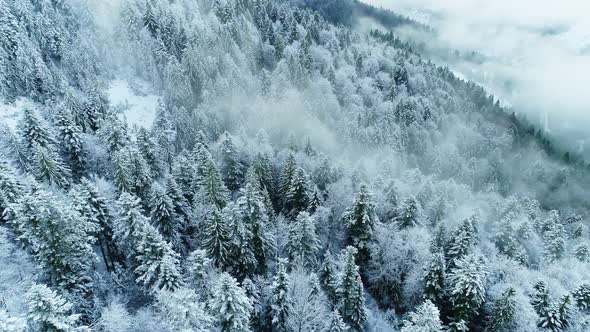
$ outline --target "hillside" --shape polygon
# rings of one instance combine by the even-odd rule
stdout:
[[[444,331],[587,331],[590,320],[590,254],[588,224],[590,178],[586,166],[506,108],[479,86],[456,77],[449,69],[438,67],[392,34],[354,30],[342,18],[368,16],[387,24],[416,24],[409,20],[354,1],[188,0],[125,0],[100,11],[80,0],[0,0],[0,251],[1,279],[7,281],[0,289],[0,331]]]

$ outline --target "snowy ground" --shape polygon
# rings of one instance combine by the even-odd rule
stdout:
[[[21,111],[26,108],[35,108],[34,102],[27,98],[21,98],[23,97],[17,99],[14,103],[10,104],[0,103],[0,123],[7,126],[12,129],[15,129]]]
[[[127,80],[113,80],[110,85],[107,91],[108,98],[112,106],[123,110],[122,117],[126,118],[129,125],[132,126],[136,125],[140,127],[150,128],[155,118],[155,115],[159,100],[159,96],[150,94],[142,94],[133,90]]]

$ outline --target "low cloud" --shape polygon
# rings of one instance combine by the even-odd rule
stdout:
[[[424,41],[436,50],[457,50],[464,54],[475,52],[481,55],[477,61],[451,57],[441,57],[439,60],[467,78],[474,80],[482,84],[517,110],[526,114],[531,121],[548,130],[553,135],[565,139],[571,149],[590,155],[590,48],[590,2],[579,0],[548,1],[521,0],[517,1],[507,0],[488,1],[484,0],[363,0],[371,4],[384,7],[409,16],[428,24],[436,30],[436,39]],[[409,31],[397,31],[402,35]]]

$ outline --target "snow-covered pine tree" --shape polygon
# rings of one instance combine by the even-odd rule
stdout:
[[[171,198],[167,194],[166,190],[159,183],[155,182],[152,185],[150,201],[149,200],[150,216],[152,222],[160,232],[166,241],[170,243],[175,249],[180,249],[181,245],[180,235],[181,235],[182,226],[179,222],[176,214],[174,204]]]
[[[353,328],[361,331],[367,318],[363,285],[361,279],[359,272],[359,268],[356,264],[356,259],[357,249],[351,246],[349,246],[343,250],[342,257],[342,271],[340,277],[338,292],[340,307],[340,311],[344,320]]]
[[[375,206],[372,200],[372,196],[366,185],[361,185],[358,193],[356,194],[351,206],[346,211],[343,215],[343,219],[348,229],[347,236],[347,243],[357,248],[358,252],[357,262],[361,266],[365,266],[369,258],[369,243],[372,237],[374,226],[378,219],[375,212]]]
[[[580,285],[573,293],[572,295],[578,308],[582,310],[587,312],[590,308],[590,284],[586,283]]]
[[[554,223],[556,224],[548,225],[549,229],[543,234],[543,254],[546,261],[550,263],[561,258],[565,255],[565,230],[564,226],[560,223]]]
[[[307,176],[302,168],[298,167],[292,176],[290,184],[284,198],[285,200],[284,211],[290,216],[294,218],[301,212],[307,210],[310,200],[310,194]]]
[[[396,220],[400,228],[404,228],[411,227],[415,226],[419,224],[419,218],[418,203],[413,197],[409,197],[411,198],[406,199],[404,203],[403,207],[399,212],[399,214]]]
[[[511,287],[506,290],[502,294],[493,304],[491,311],[491,315],[489,316],[485,331],[493,332],[514,331],[514,321],[516,306],[515,296],[516,292],[514,288]]]
[[[429,263],[423,277],[424,283],[424,297],[427,299],[440,306],[442,303],[445,293],[446,266],[443,252],[439,252],[432,255]]]
[[[51,185],[55,185],[59,187],[65,188],[69,186],[71,173],[68,167],[63,162],[59,156],[49,147],[44,147],[38,144],[33,146],[33,153],[31,159],[31,169],[37,179],[37,180],[45,182]]]
[[[129,253],[134,253],[140,239],[141,233],[145,225],[149,224],[149,219],[143,215],[143,211],[140,205],[140,199],[136,196],[132,194],[124,192],[120,196],[117,202],[118,214],[115,222],[114,233],[114,237],[119,246],[124,249]]]
[[[291,312],[291,300],[289,297],[289,277],[287,273],[285,264],[283,261],[279,260],[277,267],[277,271],[274,277],[272,287],[272,294],[270,307],[271,313],[271,323],[273,331],[282,332],[289,332],[288,320]]]
[[[198,143],[193,154],[193,159],[196,164],[196,170],[191,184],[194,195],[195,195],[194,200],[200,204],[213,205],[219,209],[223,209],[227,203],[228,199],[228,191],[223,181],[221,174],[218,169],[208,150],[201,144]]]
[[[62,110],[57,115],[56,121],[55,123],[58,135],[57,139],[71,170],[73,174],[79,176],[84,173],[86,160],[85,151],[83,145],[82,129],[75,124],[70,113],[66,110]]]
[[[162,317],[170,326],[174,330],[179,331],[210,332],[214,325],[214,319],[206,312],[204,303],[201,303],[198,295],[193,289],[182,287],[172,291],[163,290],[158,292],[156,296],[158,306],[157,307],[161,313]]]
[[[182,283],[182,279],[179,256],[172,248],[162,237],[154,227],[146,223],[139,231],[139,239],[136,245],[136,267],[134,271],[137,276],[136,281],[142,284],[143,287],[150,292],[154,292],[160,290],[174,291],[180,287]]]
[[[410,313],[408,319],[404,321],[400,332],[439,332],[443,331],[443,326],[440,317],[440,313],[438,308],[433,303],[427,300],[419,306],[415,311]]]
[[[304,266],[311,268],[315,267],[317,263],[317,254],[320,247],[320,242],[316,231],[315,220],[308,212],[300,212],[296,219],[291,225],[289,229],[289,235],[287,247],[292,262],[299,262]]]
[[[157,176],[161,174],[163,169],[161,160],[159,159],[158,146],[152,134],[142,127],[138,131],[136,139],[138,149],[144,159],[149,167],[152,175]]]
[[[453,267],[456,260],[470,253],[474,247],[478,242],[478,236],[474,218],[472,217],[464,220],[449,237],[446,250],[447,263]]]
[[[324,254],[323,261],[320,270],[319,277],[320,283],[329,300],[334,304],[336,304],[338,297],[338,273],[336,263],[329,249]]]
[[[229,226],[222,213],[215,208],[210,215],[206,218],[203,233],[203,240],[202,244],[207,253],[211,258],[216,266],[222,268],[230,265],[230,252],[233,244]]]
[[[330,316],[330,320],[329,325],[327,329],[327,332],[345,332],[349,331],[349,327],[348,326],[344,321],[338,310],[333,310]]]
[[[46,148],[53,142],[47,123],[40,116],[37,112],[28,108],[25,108],[22,113],[22,117],[18,125],[18,129],[21,140],[29,151],[32,153],[33,149],[36,145]]]
[[[236,279],[226,273],[222,273],[217,280],[217,282],[213,285],[211,297],[208,304],[210,310],[216,317],[222,331],[240,332],[250,331],[249,325],[251,313],[253,309],[250,299],[246,296],[246,292],[240,287]]]
[[[80,316],[72,313],[73,305],[61,295],[42,284],[36,284],[31,287],[27,294],[27,302],[29,306],[28,318],[30,326],[36,330],[41,331],[53,332],[64,331],[73,331]]]
[[[286,201],[286,196],[290,189],[292,180],[298,167],[296,163],[295,158],[293,154],[289,154],[283,166],[282,170],[280,174],[278,189],[278,193],[282,206],[284,206]]]
[[[478,312],[485,300],[485,287],[487,275],[486,269],[481,257],[474,254],[469,254],[456,260],[454,268],[451,269],[448,275],[448,292],[450,300],[452,304],[452,321],[457,322],[462,320],[468,323]]]
[[[235,146],[229,133],[225,132],[222,136],[219,148],[221,159],[221,171],[226,187],[233,192],[239,189],[243,180],[244,174],[244,170],[236,146]]]
[[[10,205],[16,202],[23,193],[24,189],[17,176],[17,171],[4,158],[0,153],[0,224],[8,221]]]

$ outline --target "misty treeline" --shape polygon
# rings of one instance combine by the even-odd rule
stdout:
[[[103,31],[85,2],[73,0],[0,0],[0,92],[5,104],[25,97],[36,106],[21,110],[17,126],[1,126],[0,191],[0,331],[553,331],[588,331],[590,322],[590,252],[587,220],[589,179],[584,165],[558,157],[543,135],[499,106],[498,102],[477,85],[457,79],[448,69],[439,68],[384,34],[365,36],[328,22],[317,12],[283,1],[259,0],[125,0],[111,35]],[[111,105],[106,90],[114,78],[126,80],[139,91],[147,84],[161,99],[151,128],[127,125],[128,105]]]

